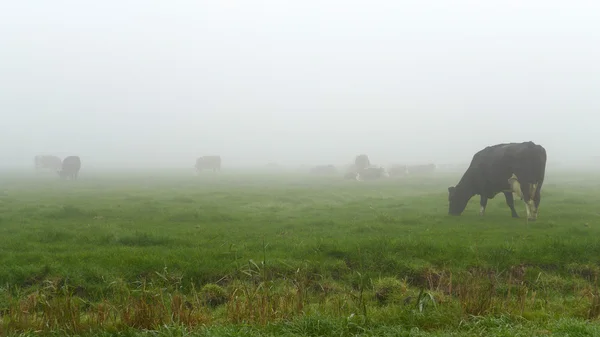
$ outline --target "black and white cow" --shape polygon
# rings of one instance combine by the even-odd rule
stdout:
[[[71,180],[76,180],[78,176],[79,171],[81,167],[81,159],[77,156],[67,156],[62,162],[61,170],[58,173],[61,179],[71,178]]]
[[[365,154],[361,154],[357,156],[356,156],[354,164],[355,165],[355,169],[359,171],[362,170],[363,170],[371,166],[371,163],[368,156]]]
[[[56,171],[60,170],[62,165],[62,162],[60,158],[56,156],[50,155],[36,155],[34,158],[34,164],[35,170],[39,172],[40,170],[45,169],[50,169]]]
[[[215,171],[220,171],[221,169],[221,157],[217,155],[213,155],[209,156],[204,156],[199,158],[198,157],[196,161],[195,168],[197,173],[204,169],[207,169]]]
[[[505,143],[487,147],[474,155],[468,168],[457,185],[448,188],[449,196],[449,215],[460,215],[464,210],[469,200],[475,195],[480,195],[480,215],[484,214],[488,199],[492,199],[498,193],[503,192],[513,217],[519,217],[514,206],[513,192],[525,202],[528,220],[536,220],[541,199],[541,190],[545,175],[546,159],[546,151],[541,145],[537,145],[532,142],[524,142],[522,143]]]

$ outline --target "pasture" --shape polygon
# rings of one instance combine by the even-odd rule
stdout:
[[[584,172],[547,171],[538,221],[527,223],[523,201],[515,200],[520,219],[512,219],[502,193],[489,201],[485,217],[479,217],[479,196],[474,197],[461,217],[448,216],[447,187],[456,184],[463,172],[442,173],[421,177],[404,177],[365,182],[347,181],[338,176],[324,177],[288,173],[206,172],[196,177],[189,172],[88,173],[83,170],[78,181],[60,181],[54,176],[5,173],[0,179],[0,335],[35,334],[125,335],[278,336],[378,335],[401,336],[600,336],[600,293],[597,280],[600,258],[600,178]]]

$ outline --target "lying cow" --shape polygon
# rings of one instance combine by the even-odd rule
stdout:
[[[399,177],[406,176],[408,173],[408,169],[407,165],[394,165],[390,167],[388,171],[390,176],[395,177]]]
[[[356,180],[358,181],[373,180],[383,178],[387,178],[390,176],[384,167],[371,166],[361,170],[356,171]]]
[[[309,173],[311,174],[324,175],[329,175],[334,174],[338,171],[334,165],[319,165],[321,166],[316,166],[310,169]]]

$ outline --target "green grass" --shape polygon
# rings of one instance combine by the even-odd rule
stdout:
[[[501,193],[489,202],[485,217],[478,216],[478,197],[473,198],[461,217],[447,216],[447,187],[456,183],[463,172],[358,183],[335,177],[316,177],[298,174],[253,174],[242,172],[205,173],[197,178],[188,173],[151,172],[84,175],[76,182],[60,181],[53,176],[0,175],[0,335],[43,333],[146,335],[143,329],[157,330],[159,335],[247,336],[320,335],[467,336],[599,336],[600,301],[597,280],[600,258],[600,178],[589,174],[549,171],[544,185],[539,220],[527,223],[522,201],[515,201],[522,219],[513,219]]]

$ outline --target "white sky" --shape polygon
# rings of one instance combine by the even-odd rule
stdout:
[[[546,147],[550,162],[600,154],[598,132],[600,116],[600,1],[485,0],[375,1],[335,0],[141,1],[21,0],[0,3],[0,150],[4,163],[31,165],[34,154],[81,155],[83,162],[133,165],[160,161],[189,167],[200,154],[221,154],[224,165],[264,164],[268,162],[321,164],[351,162],[356,154],[368,153],[374,163],[407,162],[468,162],[477,150],[496,143],[531,140]]]

